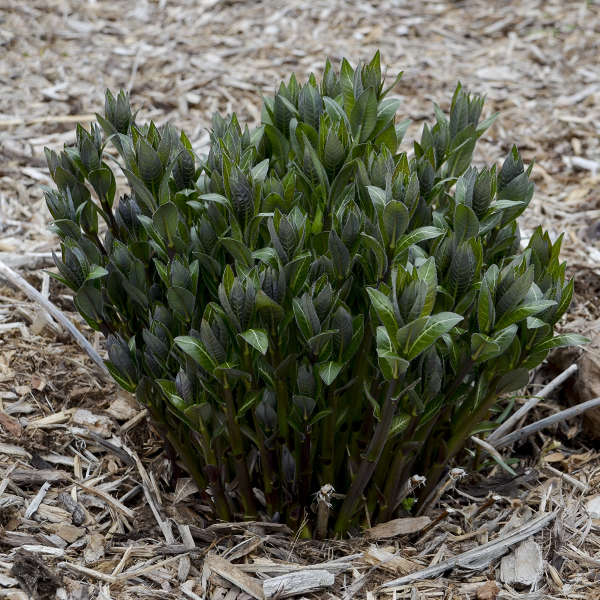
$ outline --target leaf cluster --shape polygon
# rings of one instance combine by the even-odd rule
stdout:
[[[308,534],[313,530],[312,496],[327,483],[344,496],[332,509],[331,527],[339,534],[362,522],[366,510],[372,522],[396,516],[407,493],[406,482],[415,472],[427,476],[428,491],[474,431],[494,427],[486,422],[500,394],[519,388],[552,347],[582,342],[576,335],[553,335],[554,327],[569,305],[574,290],[559,259],[560,242],[538,229],[522,251],[517,220],[534,195],[530,172],[514,146],[500,168],[471,166],[475,145],[495,117],[480,121],[484,99],[457,87],[447,114],[435,105],[435,124],[426,125],[409,153],[399,149],[409,121],[395,119],[402,100],[389,96],[401,76],[385,89],[378,52],[369,63],[352,67],[345,59],[337,72],[328,60],[320,82],[313,74],[303,85],[293,76],[263,102],[261,125],[251,131],[234,116],[213,118],[209,154],[197,157],[187,137],[170,125],[138,124],[126,94],[106,94],[105,110],[88,132],[78,125],[75,145],[45,153],[55,187],[44,192],[62,246],[55,277],[75,291],[75,305],[91,327],[107,335],[108,367],[115,380],[148,407],[200,486],[209,490],[216,514],[223,519],[260,515],[297,524],[308,514]],[[116,201],[115,166],[125,175],[130,190]]]

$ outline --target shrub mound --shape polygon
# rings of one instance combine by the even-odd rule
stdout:
[[[321,82],[312,75],[302,86],[294,76],[263,104],[261,126],[250,131],[235,118],[214,116],[208,156],[196,156],[187,137],[170,126],[138,125],[126,95],[106,93],[105,112],[88,132],[78,125],[75,144],[58,153],[45,151],[55,188],[44,191],[62,245],[56,278],[74,291],[74,303],[89,325],[107,336],[108,367],[115,380],[144,404],[221,519],[260,517],[282,520],[310,535],[344,534],[351,527],[390,519],[428,496],[473,433],[492,429],[499,418],[498,396],[527,384],[529,371],[543,360],[552,347],[583,342],[577,335],[553,335],[554,326],[568,308],[574,290],[559,259],[560,243],[538,229],[522,251],[517,219],[532,199],[533,184],[516,148],[511,149],[500,170],[470,166],[476,142],[494,119],[480,120],[484,100],[456,87],[448,116],[435,104],[435,125],[426,126],[410,153],[398,149],[409,122],[394,120],[402,102],[387,95],[401,77],[384,90],[379,55],[354,70],[345,59],[337,73],[327,61]],[[131,188],[115,202],[116,182],[111,165],[118,165]],[[419,490],[412,489],[416,473],[427,480]]]

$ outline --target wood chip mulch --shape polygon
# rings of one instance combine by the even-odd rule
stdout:
[[[343,541],[305,541],[282,525],[265,523],[215,523],[205,498],[169,453],[141,410],[109,381],[52,318],[0,279],[0,599],[234,599],[282,597],[291,585],[305,598],[476,599],[515,598],[600,599],[600,455],[596,431],[578,417],[502,453],[518,475],[513,478],[492,461],[478,476],[450,473],[444,493],[427,517],[393,522]],[[516,141],[527,162],[535,158],[536,195],[521,226],[525,240],[539,223],[556,235],[565,232],[563,253],[576,280],[576,299],[562,328],[595,337],[585,356],[598,362],[598,370],[570,380],[534,408],[536,419],[547,416],[582,398],[582,386],[600,386],[600,134],[599,2],[562,0],[427,2],[331,0],[278,1],[168,0],[129,2],[122,0],[3,0],[0,4],[0,261],[14,268],[73,320],[101,354],[102,342],[76,316],[70,295],[44,274],[58,241],[47,229],[49,219],[39,186],[50,183],[42,149],[73,142],[75,122],[88,123],[102,107],[104,88],[127,88],[143,119],[169,120],[186,131],[197,151],[206,147],[211,113],[236,111],[242,120],[258,122],[261,93],[272,93],[279,79],[294,71],[301,78],[322,68],[325,58],[368,59],[378,47],[390,73],[405,70],[395,94],[404,100],[404,116],[414,119],[406,138],[412,141],[432,114],[432,100],[447,108],[456,81],[487,96],[487,114],[500,110],[500,118],[481,140],[477,162],[499,162]],[[529,396],[582,356],[563,352],[539,370],[524,396]]]

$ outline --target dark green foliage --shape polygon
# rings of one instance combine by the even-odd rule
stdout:
[[[397,515],[406,494],[405,482],[414,474],[426,475],[425,497],[474,431],[494,428],[489,420],[499,395],[524,385],[528,374],[556,346],[582,342],[578,336],[553,336],[553,327],[567,309],[574,289],[558,259],[560,244],[538,229],[523,252],[516,218],[530,203],[534,187],[515,147],[500,169],[470,167],[475,143],[494,119],[479,121],[484,100],[457,87],[448,116],[436,105],[434,126],[426,125],[410,156],[398,149],[409,122],[394,120],[401,101],[386,96],[378,56],[354,69],[344,60],[338,75],[328,61],[321,84],[312,76],[303,86],[293,77],[263,104],[262,125],[253,131],[241,127],[236,117],[214,116],[209,155],[197,158],[186,136],[170,126],[137,125],[126,96],[107,93],[105,113],[89,133],[78,126],[76,146],[46,154],[56,188],[45,191],[55,230],[62,240],[57,277],[75,291],[75,304],[90,326],[108,336],[109,372],[147,407],[201,488],[209,489],[216,515],[222,519],[261,516],[298,525],[307,514],[307,534],[313,530],[313,495],[327,483],[341,495],[332,506],[330,532],[342,533],[364,522],[367,510],[371,523]],[[131,190],[115,202],[116,186],[107,145],[112,145]]]

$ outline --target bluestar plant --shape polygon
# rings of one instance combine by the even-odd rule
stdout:
[[[447,115],[435,104],[435,124],[425,126],[410,153],[399,148],[410,121],[395,119],[403,101],[389,96],[401,74],[385,89],[378,54],[355,69],[344,59],[338,73],[328,60],[320,82],[313,74],[303,85],[293,76],[262,104],[262,124],[253,130],[241,126],[236,116],[213,118],[208,156],[197,157],[186,135],[170,125],[138,124],[125,93],[106,93],[105,110],[88,132],[78,125],[75,145],[45,153],[55,187],[44,192],[62,246],[55,277],[74,291],[75,305],[89,325],[107,336],[108,367],[115,380],[146,406],[200,488],[208,490],[218,519],[261,517],[306,525],[304,534],[314,534],[313,495],[327,483],[340,494],[319,534],[344,534],[349,528],[390,519],[401,512],[409,478],[417,472],[428,479],[420,498],[430,493],[473,433],[492,429],[498,397],[526,384],[530,373],[554,347],[582,343],[580,335],[553,335],[554,327],[568,307],[574,290],[559,259],[560,243],[538,228],[522,251],[517,220],[534,195],[530,172],[514,146],[500,168],[471,166],[475,144],[495,118],[480,121],[484,100],[457,86]],[[115,166],[125,175],[130,189],[116,201]]]

